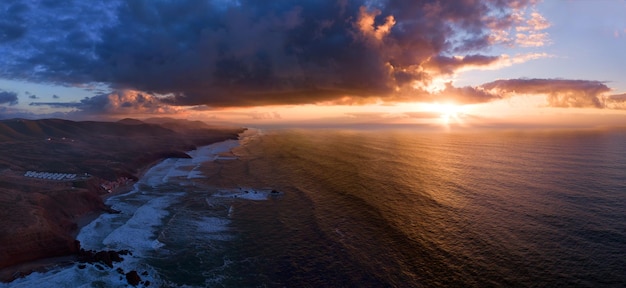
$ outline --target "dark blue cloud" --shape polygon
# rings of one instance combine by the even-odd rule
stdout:
[[[2,13],[4,17],[0,17],[0,43],[12,41],[23,37],[26,32],[26,24],[25,13],[28,9],[27,5],[19,1],[8,0],[4,3],[5,5],[4,13]]]
[[[96,115],[109,114],[129,114],[138,113],[151,114],[155,113],[164,114],[172,114],[177,113],[179,109],[163,103],[160,99],[150,94],[134,91],[126,90],[128,91],[118,91],[107,94],[99,94],[91,97],[87,97],[75,102],[31,102],[29,106],[43,106],[55,108],[71,109],[68,113],[77,116],[88,114]]]
[[[1,104],[16,105],[18,102],[18,97],[17,93],[13,92],[6,91],[0,90],[0,106]]]
[[[412,1],[407,0],[351,1],[284,0],[270,1],[246,0],[134,0],[122,1],[34,0],[24,4],[20,1],[3,1],[0,5],[0,53],[0,77],[66,85],[104,83],[116,90],[132,89],[162,95],[163,102],[173,105],[239,106],[311,103],[334,100],[346,96],[357,98],[376,97],[424,97],[414,89],[413,81],[427,83],[439,73],[448,73],[465,64],[486,65],[495,58],[479,54],[491,44],[489,34],[491,27],[511,27],[511,15],[515,12],[510,1],[493,0],[471,1]],[[459,54],[471,56],[472,63],[461,63],[449,57]],[[530,5],[529,1],[514,1],[521,8]],[[426,64],[439,68],[424,71]]]

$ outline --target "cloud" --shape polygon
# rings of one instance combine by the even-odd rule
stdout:
[[[543,46],[550,43],[549,37],[548,33],[542,31],[552,26],[542,15],[535,11],[531,13],[530,19],[527,20],[525,25],[520,26],[515,29],[517,30],[516,37],[516,44],[523,47],[538,47]]]
[[[0,119],[22,118],[32,118],[33,114],[19,109],[15,109],[14,107],[1,106],[0,104]]]
[[[393,27],[396,23],[394,16],[392,15],[385,17],[384,22],[376,26],[375,19],[382,14],[382,11],[378,9],[371,10],[364,6],[360,6],[359,12],[357,20],[354,25],[365,38],[371,41],[378,42],[382,42],[384,37],[388,35]]]
[[[585,80],[544,79],[543,79],[510,79],[506,80],[498,80],[481,85],[480,88],[487,93],[504,97],[509,97],[513,95],[526,94],[545,95],[549,106],[567,108],[567,107],[584,108],[604,108],[603,94],[612,90],[602,82]]]
[[[31,106],[46,106],[56,108],[78,108],[83,107],[83,104],[78,102],[32,102],[28,105]]]
[[[519,33],[517,34],[516,35],[516,40],[517,44],[523,47],[540,47],[546,45],[547,42],[548,44],[548,37],[546,33],[531,33],[529,34]]]
[[[488,16],[484,19],[492,29],[489,40],[492,44],[498,43],[510,46],[525,47],[540,47],[551,43],[549,35],[546,31],[552,24],[539,13],[533,9],[528,9],[528,7],[534,7],[538,1],[509,1],[510,7],[514,8],[513,13],[507,14],[507,17],[494,17]]]
[[[0,106],[1,104],[16,105],[18,102],[18,98],[17,93],[13,92],[6,91],[0,90]]]
[[[60,96],[59,96],[55,94],[56,95],[52,95],[52,98],[55,99],[60,99]]]
[[[27,97],[30,99],[39,99],[39,97],[33,94],[32,94]]]
[[[623,94],[611,95],[605,98],[606,107],[611,109],[626,110],[626,93]]]
[[[91,97],[87,97],[77,102],[33,102],[28,105],[33,106],[45,106],[57,108],[61,108],[74,109],[74,114],[118,114],[122,115],[143,114],[176,114],[182,111],[181,108],[163,103],[159,97],[141,92],[130,90],[123,90],[106,94],[102,94]]]
[[[441,113],[435,112],[406,112],[403,114],[410,118],[415,119],[426,119],[439,118],[441,117]]]
[[[247,113],[247,116],[251,117],[252,119],[259,120],[279,119],[282,119],[281,115],[277,112],[262,112],[255,111]]]
[[[26,28],[23,23],[25,22],[24,12],[28,9],[26,5],[22,3],[15,1],[7,1],[5,9],[4,17],[0,17],[0,43],[12,41],[18,39],[24,35],[26,31]]]
[[[458,104],[469,104],[489,102],[495,100],[502,99],[500,95],[486,91],[481,87],[471,87],[469,86],[456,88],[450,83],[446,83],[444,90],[439,93],[441,95],[439,98],[449,99],[454,101]]]
[[[512,56],[505,54],[497,56],[490,56],[477,54],[462,56],[454,56],[450,57],[446,56],[441,56],[433,57],[423,64],[424,69],[432,76],[439,75],[448,75],[471,70],[495,70],[533,60],[551,57],[551,55],[544,53],[529,53],[525,54],[519,54]]]
[[[492,65],[498,62],[500,58],[499,56],[471,55],[465,56],[457,56],[453,57],[441,56],[434,57],[428,60],[424,65],[427,70],[429,70],[430,74],[452,74],[457,71],[463,68],[467,69],[469,67],[484,67]]]
[[[473,67],[494,67],[504,61],[502,56],[484,54],[493,44],[511,44],[503,40],[518,26],[533,27],[523,33],[545,29],[546,23],[540,15],[526,13],[537,1],[524,0],[512,1],[491,0],[471,1],[323,1],[192,0],[73,1],[1,1],[0,9],[0,78],[51,83],[81,87],[101,87],[105,85],[116,91],[140,91],[147,99],[119,100],[106,98],[107,107],[121,111],[163,109],[167,106],[188,106],[203,105],[214,107],[317,103],[352,99],[355,103],[377,98],[383,101],[419,101],[433,96],[418,90],[419,84],[427,85],[441,74],[450,74]],[[501,32],[503,39],[495,40],[492,36]],[[81,102],[80,109],[91,106]],[[95,96],[93,100],[102,100],[104,96]],[[166,95],[155,98],[149,95]]]

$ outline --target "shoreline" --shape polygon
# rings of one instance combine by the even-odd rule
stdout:
[[[139,181],[150,169],[164,161],[172,158],[165,158],[153,161],[138,169],[137,175],[134,176],[137,177],[137,181],[120,187],[116,188],[113,192],[100,195],[100,197],[104,203],[108,199],[115,196],[121,195],[132,192],[135,186]],[[75,239],[79,233],[82,228],[88,225],[93,221],[105,213],[111,213],[111,210],[104,210],[100,211],[92,211],[84,215],[80,216],[75,219],[76,227],[77,227],[73,233],[72,231],[72,237]],[[111,207],[104,205],[109,209]]]
[[[10,283],[17,279],[27,276],[32,273],[39,272],[47,272],[60,267],[69,266],[76,263],[78,259],[78,255],[68,255],[64,256],[43,258],[25,262],[13,266],[5,267],[0,270],[0,283]],[[137,169],[137,180],[127,185],[116,188],[113,192],[100,195],[101,201],[105,202],[108,198],[132,192],[135,186],[145,175],[150,169],[170,158],[162,158],[153,161]],[[69,234],[77,242],[76,236],[80,233],[81,229],[88,225],[103,214],[112,212],[107,205],[104,210],[96,210],[77,217],[73,220],[77,228]],[[208,146],[233,139],[224,139],[219,141],[197,147],[193,150],[186,151],[186,153],[202,148],[201,147]]]
[[[24,262],[13,266],[5,267],[0,270],[0,283],[10,283],[15,280],[36,272],[47,272],[59,267],[68,266],[74,264],[78,259],[78,255],[68,255],[64,256],[45,258]],[[153,167],[170,158],[165,158],[153,161],[144,166],[139,168],[136,176],[138,180],[130,184],[116,188],[113,192],[99,195],[103,202],[109,198],[114,196],[121,195],[132,192],[135,184]],[[69,234],[75,240],[81,229],[89,224],[105,213],[110,213],[110,211],[104,210],[91,211],[74,219],[76,225],[76,229]]]

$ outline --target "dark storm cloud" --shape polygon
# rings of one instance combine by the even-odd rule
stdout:
[[[115,90],[135,90],[158,95],[171,105],[246,106],[280,104],[318,103],[351,97],[355,103],[370,97],[393,99],[401,95],[407,100],[423,100],[427,93],[411,93],[416,82],[428,85],[439,74],[449,74],[465,66],[489,65],[499,57],[480,54],[495,41],[490,36],[493,29],[511,29],[515,23],[513,15],[534,2],[490,0],[476,1],[414,1],[404,0],[368,1],[268,1],[248,0],[230,1],[193,0],[65,1],[40,0],[24,3],[20,1],[3,1],[0,5],[0,52],[0,77],[67,85],[105,83]]]
[[[16,105],[18,102],[18,98],[17,93],[13,92],[6,91],[0,90],[0,106],[1,104]]]
[[[21,38],[26,32],[26,23],[25,14],[28,10],[28,6],[20,1],[7,0],[4,4],[4,11],[0,12],[4,17],[0,17],[0,43],[12,41]]]
[[[561,107],[565,108],[569,107],[586,108],[606,108],[602,96],[612,90],[602,82],[597,81],[579,80],[547,79],[510,79],[508,80],[499,80],[481,85],[481,88],[493,94],[504,96],[518,94],[539,94],[546,95],[548,103],[552,107]]]

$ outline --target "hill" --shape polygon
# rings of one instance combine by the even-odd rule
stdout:
[[[162,125],[134,119],[125,119],[118,122],[73,121],[58,119],[29,120],[23,119],[0,120],[0,202],[0,262],[0,268],[36,259],[76,253],[78,248],[72,236],[77,227],[76,220],[89,213],[107,210],[100,196],[107,193],[100,185],[114,183],[128,183],[140,177],[141,170],[161,159],[171,157],[189,157],[185,152],[201,145],[237,138],[243,128],[215,128],[190,121],[170,121],[173,125]],[[74,175],[71,181],[56,181],[25,176],[28,171],[46,172],[58,175]]]

